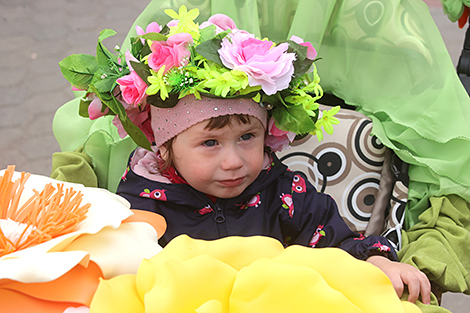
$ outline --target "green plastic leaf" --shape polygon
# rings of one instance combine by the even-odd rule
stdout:
[[[124,106],[115,97],[108,93],[99,93],[97,89],[92,85],[91,88],[95,94],[99,97],[103,104],[107,106],[115,115],[117,115],[122,124],[124,129],[136,144],[150,151],[151,151],[151,143],[147,139],[145,135],[129,118],[126,113]]]
[[[200,30],[200,33],[199,42],[204,42],[210,40],[214,38],[216,34],[216,27],[215,25],[211,25],[209,26],[204,28]]]
[[[148,81],[148,77],[151,76],[150,67],[147,65],[146,64],[133,61],[130,61],[130,63],[132,66],[132,67],[139,77],[148,85],[150,85],[150,83]]]
[[[162,100],[160,96],[160,92],[156,93],[158,94],[152,95],[147,97],[147,103],[153,106],[155,106],[161,108],[170,108],[175,107],[179,100],[179,95],[177,94],[170,94],[168,98],[164,101]]]
[[[287,131],[291,131],[300,134],[308,133],[315,130],[315,124],[311,118],[308,114],[304,109],[302,105],[294,105],[292,106],[278,106],[272,110],[272,114],[276,122],[276,126],[282,130]]]
[[[131,38],[130,39],[131,45],[131,49],[130,50],[132,55],[137,57],[138,59],[140,56],[140,54],[143,47],[142,41],[137,37],[133,37]]]
[[[289,45],[288,53],[296,53],[296,59],[293,64],[294,66],[294,79],[299,77],[303,75],[310,69],[312,64],[314,61],[307,58],[307,52],[308,48],[305,46],[303,46],[292,41],[288,41]]]
[[[71,84],[77,88],[86,90],[91,82],[95,73],[98,69],[98,64],[96,59],[94,56],[83,54],[75,54],[67,57],[60,61],[59,64],[61,71],[63,75]]]
[[[89,106],[92,101],[93,100],[86,100],[82,99],[80,100],[79,109],[79,114],[80,116],[85,118],[89,118],[88,109]]]
[[[115,31],[111,29],[105,29],[100,32],[100,37],[99,35],[98,42],[100,43],[104,40],[108,38],[117,34],[116,31]]]
[[[219,39],[214,39],[203,42],[195,47],[197,53],[201,55],[207,59],[217,63],[218,64],[222,66],[223,66],[218,51],[221,47],[221,42],[223,41]]]
[[[150,40],[155,41],[165,41],[168,39],[167,36],[164,35],[160,33],[151,32],[146,34],[139,36],[139,37]]]

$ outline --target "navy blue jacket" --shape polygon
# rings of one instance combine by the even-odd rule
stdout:
[[[140,209],[157,213],[165,217],[168,227],[159,242],[163,247],[172,239],[181,234],[186,234],[193,238],[210,240],[230,236],[245,236],[262,235],[276,238],[286,246],[293,244],[315,247],[339,247],[359,259],[365,259],[370,255],[379,252],[396,261],[396,254],[386,238],[378,236],[365,237],[351,231],[339,214],[335,202],[329,195],[320,193],[301,175],[290,171],[273,153],[271,166],[260,173],[256,180],[237,197],[229,199],[218,199],[214,202],[206,195],[185,184],[162,183],[139,176],[130,167],[119,186],[117,192],[131,203],[132,209]]]

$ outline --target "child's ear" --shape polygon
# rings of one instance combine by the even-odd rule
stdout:
[[[164,145],[163,145],[159,147],[159,149],[161,156],[164,161],[167,161],[168,154],[168,150],[166,146]]]

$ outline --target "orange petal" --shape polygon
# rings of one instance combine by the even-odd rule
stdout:
[[[36,305],[41,307],[47,303],[47,307],[55,307],[55,302],[68,303],[64,308],[61,304],[62,311],[69,306],[80,306],[82,305],[89,306],[99,283],[99,278],[104,276],[95,262],[90,262],[87,268],[77,265],[64,275],[53,281],[41,283],[23,283],[7,279],[0,280],[0,298],[3,299],[8,299],[8,303],[18,301],[21,297],[22,306],[24,300],[27,305],[32,305],[31,310],[18,310],[14,312],[44,312],[33,306]],[[13,301],[5,296],[10,293],[13,298],[18,300]],[[2,300],[2,313],[4,309]]]

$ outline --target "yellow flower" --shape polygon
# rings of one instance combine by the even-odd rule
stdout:
[[[329,134],[333,134],[333,125],[335,125],[339,124],[339,120],[333,116],[340,111],[340,106],[336,106],[331,109],[322,111],[322,117],[321,119],[324,130]]]
[[[275,239],[261,236],[247,237],[230,237],[209,241],[193,239],[185,235],[173,239],[158,255],[142,262],[137,275],[128,275],[101,281],[90,308],[90,313],[199,312],[223,313],[230,312],[255,312],[259,313],[284,312],[374,312],[393,313],[398,312],[411,313],[420,312],[418,307],[411,303],[400,301],[390,281],[382,271],[370,263],[358,260],[339,248],[315,249],[294,245],[284,249],[281,243]]]
[[[163,78],[165,70],[165,65],[163,65],[157,72],[150,70],[152,74],[153,75],[148,77],[148,81],[151,85],[147,88],[146,93],[149,95],[153,95],[160,91],[160,96],[163,101],[169,96],[168,93],[167,87],[165,83]]]
[[[166,9],[164,12],[173,19],[178,20],[178,25],[170,27],[170,31],[169,34],[171,35],[179,33],[183,33],[183,32],[191,34],[194,40],[198,40],[200,36],[199,32],[199,28],[197,24],[192,21],[199,16],[199,9],[196,8],[191,10],[188,13],[186,6],[182,5],[179,9],[178,13],[171,9]]]
[[[240,83],[232,73],[228,71],[222,73],[213,71],[209,74],[211,74],[213,78],[205,82],[203,86],[209,87],[214,94],[218,96],[226,97],[232,88],[236,90],[240,89]]]

